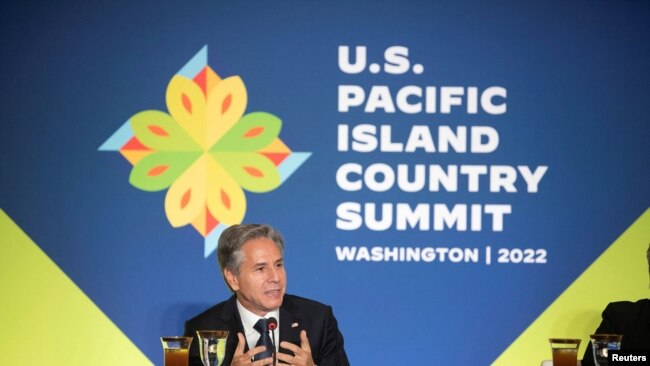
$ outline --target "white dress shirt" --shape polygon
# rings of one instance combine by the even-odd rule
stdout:
[[[261,317],[248,310],[237,300],[237,306],[241,319],[245,335],[249,350],[255,347],[256,344],[260,337],[260,333],[254,329],[254,326]],[[277,353],[279,346],[279,336],[280,326],[279,309],[277,309],[268,313],[264,316],[265,318],[274,317],[278,322],[278,327],[271,334]]]

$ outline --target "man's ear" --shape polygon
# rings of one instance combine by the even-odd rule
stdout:
[[[228,269],[224,269],[224,277],[225,277],[228,284],[233,291],[236,292],[239,290],[238,279],[236,275],[231,271]]]

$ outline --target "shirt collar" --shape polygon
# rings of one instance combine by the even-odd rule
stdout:
[[[237,306],[241,319],[244,330],[247,336],[253,334],[259,334],[254,328],[254,326],[261,317],[255,314],[244,307],[238,299],[236,300]],[[274,317],[279,321],[279,309],[275,309],[264,316],[265,318]]]

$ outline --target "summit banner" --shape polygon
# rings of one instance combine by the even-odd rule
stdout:
[[[608,302],[648,298],[647,246],[650,241],[650,48],[650,3],[629,1],[567,1],[560,3],[504,1],[330,1],[326,2],[258,1],[143,1],[129,2],[4,3],[2,7],[1,103],[5,118],[0,127],[0,244],[9,253],[0,260],[1,288],[0,323],[8,327],[0,349],[0,364],[23,364],[31,352],[29,329],[49,330],[53,339],[65,320],[72,330],[53,349],[82,344],[87,353],[106,352],[82,335],[92,327],[103,330],[101,343],[115,345],[130,363],[162,365],[161,336],[181,335],[184,321],[231,295],[220,274],[215,255],[220,232],[237,223],[268,223],[282,231],[289,292],[331,305],[344,337],[346,350],[352,365],[537,365],[552,356],[547,338],[582,338],[579,359]],[[46,363],[69,366],[72,359],[57,353]],[[435,364],[421,360],[424,353],[435,354]]]

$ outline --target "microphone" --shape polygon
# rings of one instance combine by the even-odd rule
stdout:
[[[277,319],[273,317],[269,317],[271,318],[268,318],[268,328],[271,332],[272,333],[271,340],[274,348],[273,353],[273,365],[276,365],[277,362],[276,357],[275,335],[275,329],[277,329],[278,325]]]
[[[278,326],[277,320],[273,317],[269,317],[267,321],[268,321],[268,329],[271,331],[275,331],[273,330],[277,329],[277,324]]]

